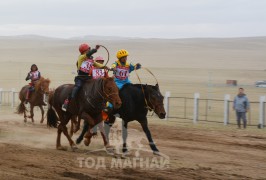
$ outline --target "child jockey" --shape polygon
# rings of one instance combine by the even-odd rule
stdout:
[[[112,64],[112,68],[111,68],[114,72],[115,79],[114,79],[116,84],[119,89],[119,90],[126,84],[131,83],[131,81],[129,79],[129,75],[135,68],[135,66],[137,70],[141,68],[141,64],[138,63],[135,65],[132,64],[127,61],[127,57],[129,54],[127,50],[122,49],[118,51],[116,55],[118,59],[115,63]],[[113,108],[112,104],[108,102],[107,109],[103,110],[107,113],[109,113],[112,109]]]
[[[135,65],[132,64],[127,61],[127,57],[129,54],[127,50],[122,49],[118,51],[116,57],[117,55],[118,60],[114,63],[112,64],[112,68],[114,72],[115,80],[117,87],[118,85],[119,90],[126,84],[131,82],[129,79],[129,75],[133,70],[134,72],[135,66],[137,70],[141,68],[141,64],[138,63]]]
[[[104,77],[108,77],[108,73],[107,70],[98,68],[93,66],[92,66],[91,70],[91,74],[93,79],[96,79]],[[82,133],[83,134],[85,134],[85,133],[89,127],[88,123],[89,122],[85,121],[84,122],[83,130],[81,131],[86,131],[84,133],[82,132],[81,134],[76,141],[78,143],[80,143],[82,141],[83,137]],[[100,123],[94,126],[92,131],[93,131],[92,135],[94,136],[97,135],[97,129],[98,125],[102,126],[101,121]],[[99,56],[95,58],[95,61],[100,64],[103,64],[104,62],[104,61],[103,57]],[[107,117],[107,116],[103,111],[102,116],[103,114],[103,119],[106,119]]]
[[[94,66],[92,66],[91,71],[91,75],[93,79],[97,79],[103,77],[108,77],[108,73],[106,69],[98,68]],[[103,66],[104,61],[103,57],[99,56],[95,58],[96,63],[102,64]]]
[[[94,66],[100,68],[104,68],[104,65],[94,62],[92,55],[95,53],[96,53],[100,46],[98,45],[96,45],[95,49],[91,49],[89,45],[87,44],[81,44],[79,47],[80,55],[78,59],[77,64],[78,76],[75,77],[75,85],[70,96],[65,100],[63,105],[62,106],[62,110],[65,111],[67,110],[68,105],[72,98],[75,98],[76,95],[79,90],[82,86],[87,80],[91,79],[91,75],[90,74],[92,66]]]
[[[29,87],[30,86],[27,91],[26,98],[26,99],[25,103],[27,104],[29,99],[30,93],[34,91],[34,86],[39,79],[41,78],[41,74],[38,70],[38,68],[36,64],[32,64],[30,70],[30,71],[27,76],[25,80],[27,80],[25,81],[31,80],[31,83],[29,83]],[[43,101],[43,105],[47,105],[44,103]]]

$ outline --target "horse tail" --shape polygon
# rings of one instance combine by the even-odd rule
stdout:
[[[54,96],[54,92],[52,92],[49,94],[49,98],[48,102],[49,104],[49,108],[47,112],[47,126],[49,127],[53,127],[57,128],[58,123],[57,123],[59,119],[53,107],[53,102],[52,104]]]
[[[52,127],[57,128],[58,122],[57,124],[58,120],[59,120],[57,115],[55,111],[52,107],[52,106],[48,109],[47,116],[47,125],[48,127]]]
[[[23,102],[21,102],[17,108],[17,109],[16,113],[19,114],[23,114],[26,110],[27,112],[27,110]]]

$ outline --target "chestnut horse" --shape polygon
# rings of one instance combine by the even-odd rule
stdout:
[[[38,105],[41,110],[42,116],[40,123],[43,123],[44,119],[44,110],[42,106],[45,105],[43,101],[44,101],[44,94],[48,94],[49,92],[49,90],[50,80],[42,77],[35,83],[34,90],[31,94],[28,101],[30,105],[30,116],[27,116],[26,112],[27,110],[25,106],[26,97],[27,91],[30,86],[28,85],[23,86],[19,93],[19,98],[21,102],[17,108],[17,113],[20,114],[24,114],[24,121],[26,124],[27,120],[27,117],[32,119],[32,123],[34,123],[34,115],[33,108]]]
[[[88,80],[79,91],[76,97],[70,101],[68,108],[66,112],[61,109],[62,104],[72,91],[74,85],[70,84],[65,84],[58,87],[54,92],[53,96],[49,96],[49,104],[50,106],[47,113],[47,125],[50,127],[56,127],[58,130],[56,148],[60,150],[66,149],[61,146],[61,133],[63,132],[67,138],[72,149],[78,149],[68,133],[66,126],[71,118],[73,122],[77,116],[87,121],[89,125],[89,129],[84,137],[86,141],[85,145],[89,146],[92,135],[91,129],[97,124],[102,121],[102,115],[101,117],[102,110],[105,106],[106,101],[110,101],[114,106],[114,108],[119,108],[121,105],[121,101],[119,97],[118,90],[113,77],[109,78],[102,78],[94,80],[95,79]],[[110,147],[103,129],[100,133],[103,137],[104,144],[106,148]],[[60,120],[59,125],[57,124]]]

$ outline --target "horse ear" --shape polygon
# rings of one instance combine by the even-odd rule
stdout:
[[[158,83],[155,85],[158,90],[159,88],[159,84]]]

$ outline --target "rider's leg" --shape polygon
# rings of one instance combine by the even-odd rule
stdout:
[[[82,87],[83,83],[83,82],[80,78],[76,77],[75,80],[75,85],[73,89],[70,97],[69,97],[65,100],[63,105],[62,106],[62,110],[65,111],[67,110],[68,105],[71,100],[72,99],[76,97],[76,95],[81,87]]]
[[[29,100],[30,96],[30,93],[34,91],[34,87],[31,85],[27,90],[26,94],[25,103],[27,104]]]

